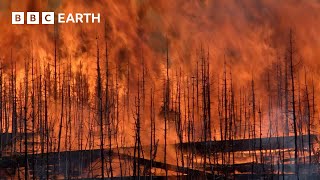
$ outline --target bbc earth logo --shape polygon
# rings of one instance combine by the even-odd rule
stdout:
[[[22,12],[12,12],[12,24],[20,25],[23,24],[28,24],[32,25],[41,24],[47,24],[64,23],[74,23],[72,24],[79,23],[100,23],[100,13],[94,14],[96,13],[58,13],[56,17],[57,17],[57,21],[55,21],[55,12],[42,12],[40,17],[40,12],[26,12],[28,13]],[[41,22],[40,24],[40,20],[41,18]]]

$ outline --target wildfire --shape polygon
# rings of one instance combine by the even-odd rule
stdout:
[[[119,147],[125,149],[118,156],[132,154],[140,156],[142,147],[150,146],[148,157],[156,156],[155,148],[158,147],[158,155],[154,160],[173,164],[180,156],[182,165],[193,153],[189,148],[177,150],[178,144],[201,142],[230,141],[288,136],[300,136],[318,134],[319,124],[317,120],[319,99],[315,96],[319,93],[319,53],[320,41],[318,35],[320,28],[318,24],[320,3],[316,1],[280,1],[275,0],[221,1],[210,0],[170,1],[135,0],[131,1],[104,0],[90,1],[80,0],[58,1],[50,0],[18,1],[1,0],[0,4],[1,40],[0,91],[1,133],[23,134],[33,139],[16,139],[14,143],[15,151],[20,152],[30,151],[22,145],[25,141],[33,143],[33,153],[104,149],[112,150]],[[53,12],[59,24],[19,25],[12,24],[11,12]],[[296,143],[294,148],[300,150],[299,154],[294,154],[296,162],[306,150],[311,157],[311,144]],[[196,163],[206,163],[212,158],[205,152],[205,157],[194,157]],[[227,162],[223,152],[216,152],[218,164]],[[279,150],[269,150],[270,154],[281,154]],[[267,155],[268,150],[262,152]]]

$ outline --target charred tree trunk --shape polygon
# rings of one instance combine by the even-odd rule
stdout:
[[[104,179],[104,129],[103,124],[102,98],[102,89],[101,85],[102,83],[101,76],[99,51],[98,40],[97,38],[97,86],[96,84],[97,92],[97,113],[98,121],[100,124],[100,147],[101,165],[101,179]]]

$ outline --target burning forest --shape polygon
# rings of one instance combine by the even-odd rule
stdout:
[[[21,1],[0,0],[0,91],[0,179],[320,179],[319,133],[320,128],[319,103],[320,83],[319,60],[320,4],[317,0],[306,1],[248,0],[243,1],[195,0],[188,1],[108,0],[39,0]],[[49,12],[71,14],[91,13],[99,15],[99,21],[90,23],[36,24],[11,24],[11,12]]]

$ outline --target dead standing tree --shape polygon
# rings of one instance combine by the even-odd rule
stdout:
[[[138,93],[136,98],[135,99],[135,121],[135,142],[134,151],[133,168],[134,168],[133,172],[133,176],[138,178],[139,179],[140,179],[141,171],[140,169],[141,163],[140,161],[142,152],[141,139],[141,105],[140,84],[138,79]],[[138,78],[139,80],[139,77]]]
[[[102,85],[101,75],[99,51],[98,41],[98,37],[97,40],[97,79],[96,83],[97,99],[97,113],[98,121],[100,124],[100,147],[101,165],[101,179],[104,179],[104,134],[103,119],[102,100],[102,90],[101,83]]]
[[[25,88],[24,110],[24,140],[25,146],[24,144],[25,150],[24,149],[25,159],[25,164],[28,164],[28,131],[27,133],[28,126],[27,128],[28,122],[28,117],[27,119],[28,113],[28,95],[29,97],[28,90],[28,86],[29,77],[28,79],[29,69],[29,64],[28,60],[26,60],[25,65]],[[25,166],[25,179],[28,179],[28,166]]]
[[[294,61],[296,50],[294,46],[294,39],[292,30],[290,30],[289,35],[289,43],[287,49],[287,54],[290,66],[289,67],[290,76],[291,86],[291,95],[292,115],[293,124],[294,138],[295,150],[294,155],[295,171],[298,178],[299,178],[298,154],[298,132],[297,125],[296,110],[295,91],[296,90],[295,83],[295,78]]]
[[[169,67],[169,44],[167,39],[167,43],[166,60],[166,79],[164,97],[164,160],[165,168],[166,180],[168,177],[167,158],[167,125],[169,118],[169,116],[170,92]]]

